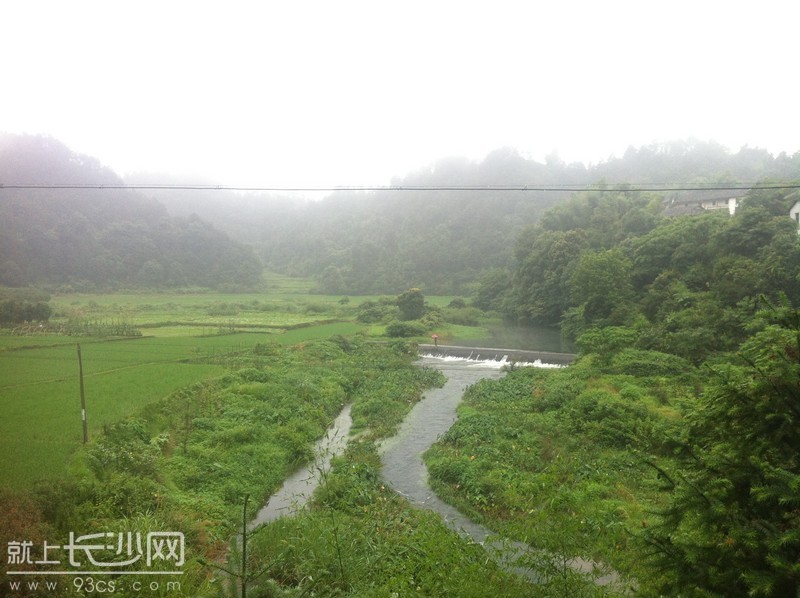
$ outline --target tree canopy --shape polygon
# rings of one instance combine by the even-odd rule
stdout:
[[[316,279],[319,292],[338,294],[395,294],[416,286],[428,294],[472,295],[487,273],[514,269],[516,240],[529,238],[528,229],[541,221],[542,230],[565,233],[575,230],[585,231],[587,248],[607,249],[629,237],[641,235],[654,228],[668,197],[659,192],[635,193],[624,189],[663,183],[701,185],[757,181],[765,177],[800,178],[800,156],[777,156],[747,147],[733,153],[716,144],[691,140],[632,148],[622,156],[589,166],[566,163],[551,155],[543,163],[523,156],[511,148],[501,148],[476,161],[450,157],[391,181],[391,185],[404,190],[338,191],[315,202],[255,193],[239,198],[230,191],[204,192],[202,196],[165,190],[155,195],[173,214],[188,215],[193,211],[223,228],[226,232],[255,246],[268,269]],[[603,191],[577,194],[558,188],[570,185],[604,186]],[[484,188],[511,185],[532,187],[525,191],[497,191]],[[471,187],[467,190],[425,189],[440,186]],[[612,190],[604,180],[626,185]]]
[[[259,282],[262,269],[261,263],[252,249],[230,239],[228,235],[196,216],[182,218],[169,216],[163,205],[132,190],[99,188],[105,185],[121,186],[122,180],[91,158],[78,155],[54,140],[38,137],[8,137],[0,142],[0,183],[35,185],[97,185],[98,189],[0,189],[0,284],[11,286],[40,285],[72,285],[86,290],[119,287],[145,287],[154,288],[192,286],[236,289],[251,287]]]
[[[723,595],[796,596],[800,590],[800,459],[800,312],[785,305],[760,313],[767,326],[742,345],[737,362],[716,367],[700,398],[689,406],[680,469],[667,479],[673,487],[669,506],[664,510],[662,523],[645,534],[654,566],[661,572],[661,590],[669,595],[702,590]]]

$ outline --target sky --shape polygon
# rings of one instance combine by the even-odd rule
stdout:
[[[541,161],[553,153],[566,162],[597,163],[623,154],[628,147],[690,138],[718,142],[734,152],[745,146],[792,154],[800,150],[800,113],[797,95],[799,3],[795,0],[548,1],[460,0],[351,1],[131,0],[3,0],[0,4],[0,132],[50,135],[79,153],[91,155],[123,176],[137,172],[170,173],[182,182],[206,181],[229,186],[379,186],[453,155],[479,161],[495,148],[515,147],[523,156]]]

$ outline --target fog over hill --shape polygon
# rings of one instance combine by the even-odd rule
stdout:
[[[470,294],[480,276],[513,263],[515,239],[550,207],[570,197],[570,191],[402,190],[387,189],[376,191],[336,191],[315,202],[299,194],[219,191],[150,191],[171,213],[185,215],[195,213],[214,222],[234,237],[253,245],[268,268],[289,274],[315,277],[320,291],[332,293],[395,293],[416,285],[431,293]],[[622,157],[588,167],[582,163],[568,164],[551,155],[543,162],[527,159],[512,148],[500,148],[477,162],[453,156],[392,180],[392,187],[433,187],[550,186],[674,184],[708,185],[758,181],[766,177],[786,179],[800,176],[800,156],[774,156],[763,150],[745,147],[733,154],[717,143],[688,140],[629,149]],[[154,182],[153,175],[129,178],[129,182]]]
[[[391,188],[370,191],[341,190],[313,200],[299,193],[212,189],[2,189],[0,256],[0,284],[70,284],[113,287],[142,285],[156,287],[194,286],[243,288],[257,285],[262,265],[274,271],[316,278],[319,291],[336,294],[395,293],[415,285],[429,293],[470,294],[482,276],[513,264],[515,240],[550,207],[568,198],[573,192],[534,188],[584,185],[711,184],[749,182],[770,178],[800,178],[800,156],[774,156],[757,148],[743,148],[734,154],[716,143],[690,140],[630,148],[623,156],[594,165],[568,164],[551,155],[543,162],[527,159],[512,148],[499,148],[478,162],[452,156],[393,180]],[[123,180],[95,158],[76,154],[55,139],[6,135],[0,137],[0,182],[33,184],[140,185],[215,185],[214,181],[187,180],[165,173],[132,175]],[[480,187],[531,186],[525,191],[487,190]],[[435,189],[444,186],[473,187],[469,190]]]
[[[137,191],[101,187],[122,185],[123,181],[94,158],[76,154],[56,140],[40,137],[2,135],[0,139],[0,184],[5,185],[86,185],[99,188],[80,188],[0,189],[0,284],[11,286],[39,285],[86,290],[143,287],[154,288],[195,286],[234,289],[251,288],[259,283],[262,267],[252,249],[234,240],[208,222],[196,216],[185,218],[170,215],[161,203]]]

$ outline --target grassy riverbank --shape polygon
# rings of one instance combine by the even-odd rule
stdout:
[[[687,363],[672,363],[676,358],[652,352],[638,352],[601,365],[589,357],[568,368],[556,370],[518,369],[499,381],[482,381],[468,389],[456,423],[425,455],[433,487],[441,497],[500,534],[565,557],[583,558],[604,564],[630,579],[632,585],[642,573],[638,539],[641,531],[654,523],[656,510],[664,505],[665,496],[657,470],[649,465],[656,454],[662,463],[668,460],[681,424],[680,402],[695,395],[698,380]],[[566,559],[538,559],[539,570],[551,571],[557,579],[570,573]],[[684,376],[664,376],[667,367],[686,372]]]
[[[34,484],[30,490],[0,492],[0,504],[7,515],[0,526],[0,542],[20,538],[33,542],[33,558],[40,558],[42,545],[65,545],[70,533],[145,533],[168,530],[185,534],[186,559],[178,585],[164,586],[153,595],[209,596],[234,595],[236,589],[225,589],[232,579],[213,563],[240,571],[235,542],[244,495],[256,506],[268,497],[292,469],[310,457],[310,447],[344,404],[350,402],[358,438],[326,477],[314,502],[298,517],[269,524],[253,535],[246,571],[254,574],[249,583],[251,595],[280,596],[322,595],[377,596],[417,594],[440,595],[533,595],[529,583],[496,567],[482,549],[449,530],[437,515],[416,509],[381,484],[375,441],[391,435],[426,387],[443,383],[440,373],[414,366],[405,344],[386,345],[371,343],[361,337],[335,337],[288,347],[262,346],[238,353],[225,374],[180,389],[113,424],[107,425],[76,455],[70,476]],[[152,581],[144,573],[117,579],[117,595],[134,596],[133,584]],[[75,589],[62,583],[60,593],[66,595]],[[0,580],[6,590],[8,577]]]
[[[352,402],[355,427],[376,434],[390,433],[417,399],[423,387],[439,383],[439,373],[412,366],[413,355],[394,347],[338,336],[328,340],[311,341],[291,347],[261,345],[229,357],[226,374],[182,388],[107,426],[73,457],[72,473],[54,480],[36,483],[28,490],[2,491],[0,499],[5,517],[0,528],[0,540],[7,542],[20,538],[34,542],[34,557],[39,557],[44,543],[64,545],[70,532],[79,534],[168,530],[185,534],[187,557],[181,580],[181,596],[214,595],[220,579],[209,562],[224,561],[239,518],[243,497],[248,494],[255,502],[265,500],[291,470],[311,457],[310,448],[346,402]]]
[[[210,563],[225,564],[237,552],[230,542],[237,532],[244,495],[255,505],[268,497],[291,470],[310,457],[310,447],[346,402],[353,402],[354,430],[361,435],[328,476],[316,501],[298,519],[273,523],[254,537],[249,570],[265,572],[251,583],[253,595],[388,595],[398,593],[525,595],[530,585],[492,565],[483,550],[453,533],[433,514],[419,511],[381,485],[375,441],[392,434],[425,387],[440,383],[440,374],[411,365],[414,356],[405,341],[378,342],[385,326],[357,321],[358,305],[335,297],[314,297],[293,291],[269,296],[236,296],[177,294],[75,295],[54,297],[53,327],[63,326],[72,336],[25,329],[22,334],[0,336],[0,402],[7,416],[0,424],[5,455],[0,482],[0,543],[21,540],[32,543],[31,561],[46,557],[45,547],[66,545],[70,534],[180,532],[186,537],[186,560],[179,583],[161,587],[154,595],[225,596],[225,580],[231,579]],[[81,444],[77,342],[81,348],[88,416],[89,444]],[[133,584],[150,580],[143,574],[117,577],[115,595],[136,595]],[[477,327],[441,323],[444,333],[476,334]],[[54,593],[67,595],[75,590],[67,577]],[[0,576],[2,592],[10,591],[8,576]],[[450,298],[433,298],[432,305],[447,306]]]

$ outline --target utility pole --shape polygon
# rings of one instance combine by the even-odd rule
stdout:
[[[86,412],[86,408],[82,362],[80,345],[78,342],[77,347],[77,352],[79,369],[80,389],[81,409],[83,433],[83,442],[85,445],[88,441],[88,434]]]

